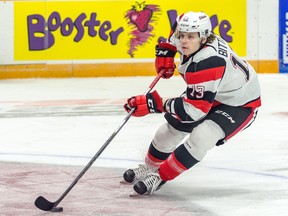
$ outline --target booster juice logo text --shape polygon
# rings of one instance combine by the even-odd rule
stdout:
[[[29,15],[27,18],[28,28],[29,50],[45,50],[53,46],[55,42],[53,32],[59,29],[62,36],[70,36],[76,28],[76,34],[74,38],[74,42],[79,42],[83,38],[85,31],[85,27],[87,30],[87,32],[90,37],[94,37],[98,34],[100,38],[104,41],[110,40],[111,45],[115,45],[117,43],[117,39],[120,33],[124,31],[123,27],[119,27],[118,29],[114,30],[112,29],[112,25],[110,21],[106,21],[102,22],[99,20],[97,20],[97,13],[91,13],[90,17],[86,20],[87,16],[85,13],[81,13],[74,21],[68,17],[62,21],[60,14],[58,12],[54,12],[48,17],[47,22],[42,15],[38,14]]]

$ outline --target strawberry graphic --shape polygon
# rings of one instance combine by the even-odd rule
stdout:
[[[142,9],[144,10],[138,11],[135,10],[135,11],[131,13],[130,18],[131,22],[136,25],[136,26],[140,32],[145,32],[147,30],[149,22],[152,16],[152,11],[150,9],[146,8]]]
[[[133,58],[135,52],[139,46],[143,46],[146,42],[153,37],[154,37],[154,34],[152,34],[152,30],[154,29],[153,25],[157,19],[157,17],[160,13],[160,9],[159,6],[155,5],[146,5],[144,0],[144,2],[140,3],[136,2],[136,4],[132,6],[132,10],[131,8],[126,14],[125,17],[131,29],[130,35],[132,36],[128,42],[128,48],[129,46],[128,54]]]

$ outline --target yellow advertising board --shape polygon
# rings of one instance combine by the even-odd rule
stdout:
[[[170,0],[122,1],[51,1],[18,1],[14,3],[14,60],[75,60],[104,59],[154,58],[154,48],[158,41],[166,39],[177,16],[188,11],[205,11],[209,16],[212,23],[213,31],[229,42],[232,48],[242,56],[246,56],[246,0],[241,0],[237,1],[237,10],[230,0],[207,0],[203,1],[189,0],[174,1]]]

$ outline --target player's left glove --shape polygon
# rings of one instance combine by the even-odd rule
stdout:
[[[164,70],[162,77],[163,78],[169,79],[172,75],[173,76],[175,68],[176,68],[174,61],[174,57],[175,57],[177,51],[176,47],[171,44],[164,42],[157,44],[155,48],[156,49],[155,68],[158,74],[163,70]]]
[[[164,112],[162,101],[162,99],[156,90],[151,93],[149,93],[145,95],[141,95],[130,97],[132,98],[127,99],[127,103],[124,105],[124,109],[128,112],[132,111],[131,110],[131,109],[136,108],[132,115],[133,116],[139,117],[144,116],[150,113],[159,113]]]

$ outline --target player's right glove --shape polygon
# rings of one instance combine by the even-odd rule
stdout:
[[[161,73],[160,72],[163,68],[164,72],[161,78],[165,78],[167,79],[174,75],[174,71],[176,67],[174,63],[174,58],[176,54],[177,50],[176,47],[171,44],[164,42],[157,44],[156,47],[156,53],[155,66],[157,73]]]
[[[139,117],[144,116],[150,113],[159,113],[164,112],[162,101],[162,99],[156,90],[151,93],[149,93],[145,95],[142,95],[134,96],[128,99],[126,104],[124,105],[124,109],[128,112],[129,112],[134,108],[136,108],[132,115],[133,116]]]

